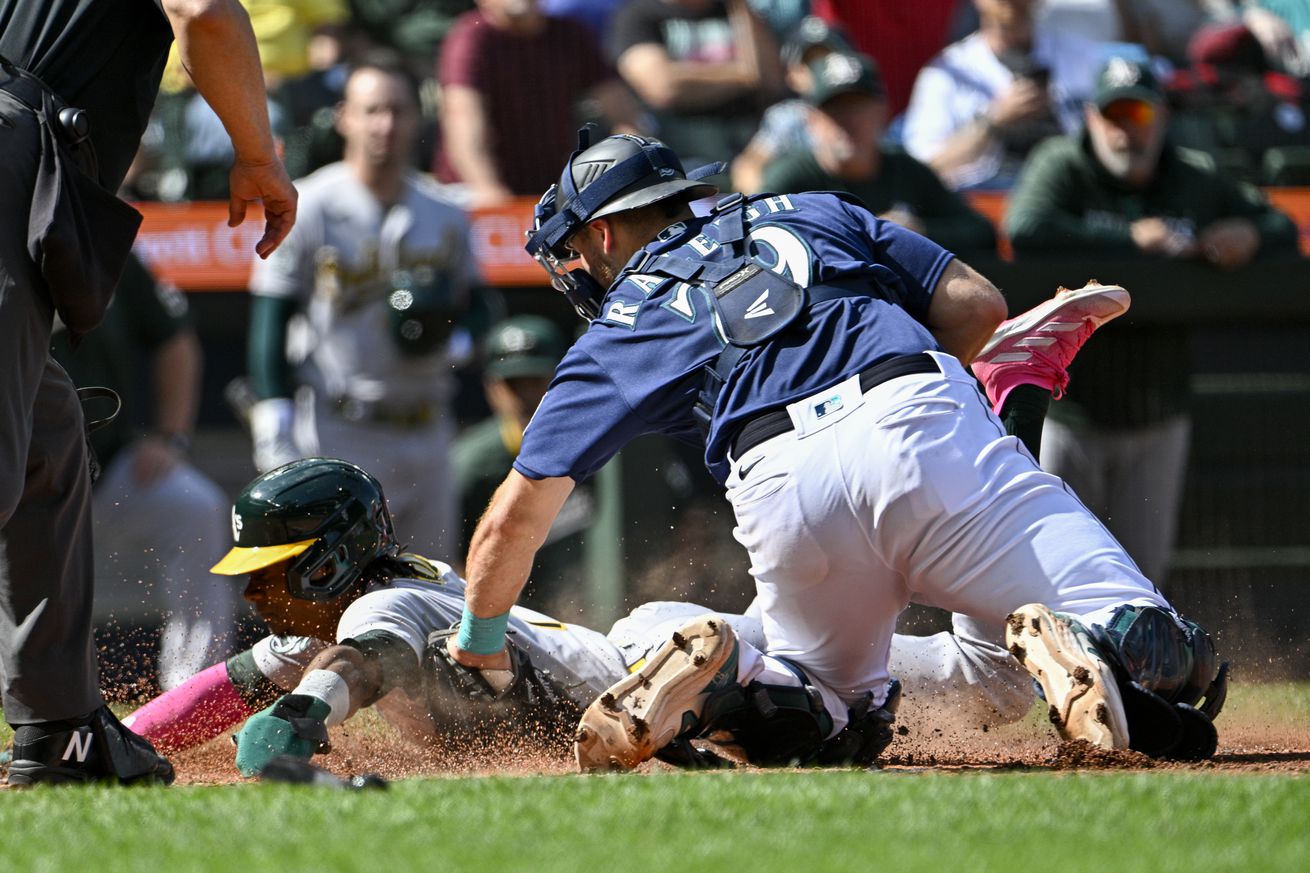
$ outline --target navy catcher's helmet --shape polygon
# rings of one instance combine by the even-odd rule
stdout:
[[[578,149],[571,155],[559,181],[544,194],[534,210],[534,226],[528,233],[527,251],[536,258],[551,277],[552,285],[566,296],[586,321],[597,317],[604,290],[583,271],[568,271],[564,264],[576,256],[567,246],[567,240],[589,221],[623,211],[635,209],[675,197],[690,201],[717,193],[718,187],[700,180],[723,171],[723,163],[714,163],[685,173],[675,152],[657,140],[625,134],[611,136],[592,146],[589,125],[579,130]]]
[[[363,576],[369,564],[382,557],[394,557],[400,550],[380,483],[363,469],[338,459],[310,458],[292,462],[256,478],[237,496],[231,512],[235,545],[210,572],[222,575],[244,575],[290,558],[287,574],[288,591],[293,597],[314,601],[332,601],[351,589]]]

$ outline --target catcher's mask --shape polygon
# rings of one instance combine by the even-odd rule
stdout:
[[[534,209],[534,221],[525,248],[549,274],[552,286],[563,293],[586,322],[597,318],[606,289],[582,269],[569,270],[566,264],[578,256],[568,246],[568,240],[588,221],[615,213],[639,208],[677,196],[688,201],[717,193],[717,186],[699,180],[723,171],[723,163],[713,163],[685,173],[676,154],[660,141],[626,134],[609,136],[594,146],[590,145],[591,124],[579,129],[578,148],[572,153],[558,183],[547,190]]]
[[[292,462],[254,479],[237,497],[231,512],[235,547],[210,571],[222,575],[244,575],[290,558],[285,582],[292,597],[312,601],[332,601],[353,588],[361,579],[369,564],[382,557],[394,557],[400,550],[380,483],[363,469],[338,459],[310,458]]]

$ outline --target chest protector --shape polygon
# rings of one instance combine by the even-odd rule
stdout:
[[[745,214],[748,201],[739,193],[720,200],[711,213],[720,232],[719,243],[732,253],[723,261],[706,261],[669,253],[658,255],[647,253],[625,271],[657,276],[700,285],[711,292],[709,297],[716,328],[726,344],[714,361],[704,365],[702,387],[692,413],[703,434],[707,434],[717,399],[733,369],[749,349],[770,340],[791,326],[810,303],[846,297],[878,296],[879,287],[869,279],[804,287],[756,262],[750,254]]]

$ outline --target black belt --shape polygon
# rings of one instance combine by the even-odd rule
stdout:
[[[92,178],[98,178],[98,163],[89,138],[90,126],[89,114],[82,110],[68,106],[62,98],[40,78],[0,55],[0,89],[14,97],[39,117],[46,113],[45,96],[50,96],[54,117],[46,117],[45,121],[64,141],[72,149],[81,169]]]
[[[730,444],[730,454],[733,459],[739,459],[750,449],[771,438],[794,429],[792,419],[785,408],[776,408],[749,419],[740,429]],[[859,385],[862,393],[889,380],[912,374],[940,373],[941,369],[931,355],[924,352],[890,358],[868,368],[859,374]]]
[[[0,82],[0,89],[12,95],[34,112],[38,113],[44,111],[44,97],[47,93],[52,97],[57,112],[68,108],[62,98],[40,78],[4,57],[0,55],[0,72],[4,77]],[[53,124],[59,119],[48,119]]]
[[[364,422],[400,428],[415,428],[424,426],[437,420],[441,416],[441,406],[434,402],[426,401],[403,407],[390,407],[374,402],[362,401],[348,397],[339,397],[332,400],[332,407],[340,416],[351,422],[360,423]]]

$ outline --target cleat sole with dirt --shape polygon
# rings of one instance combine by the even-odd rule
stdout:
[[[1092,645],[1044,605],[1031,603],[1010,614],[1006,624],[1006,643],[1009,650],[1039,683],[1049,705],[1048,718],[1064,740],[1084,740],[1100,748],[1111,750],[1129,748],[1129,738],[1126,715],[1112,670]]]
[[[686,713],[698,717],[706,695],[706,689],[734,652],[736,639],[732,628],[719,617],[702,617],[683,626],[647,660],[640,670],[616,683],[585,710],[575,737],[575,757],[580,772],[629,770],[652,757],[682,732]]]

